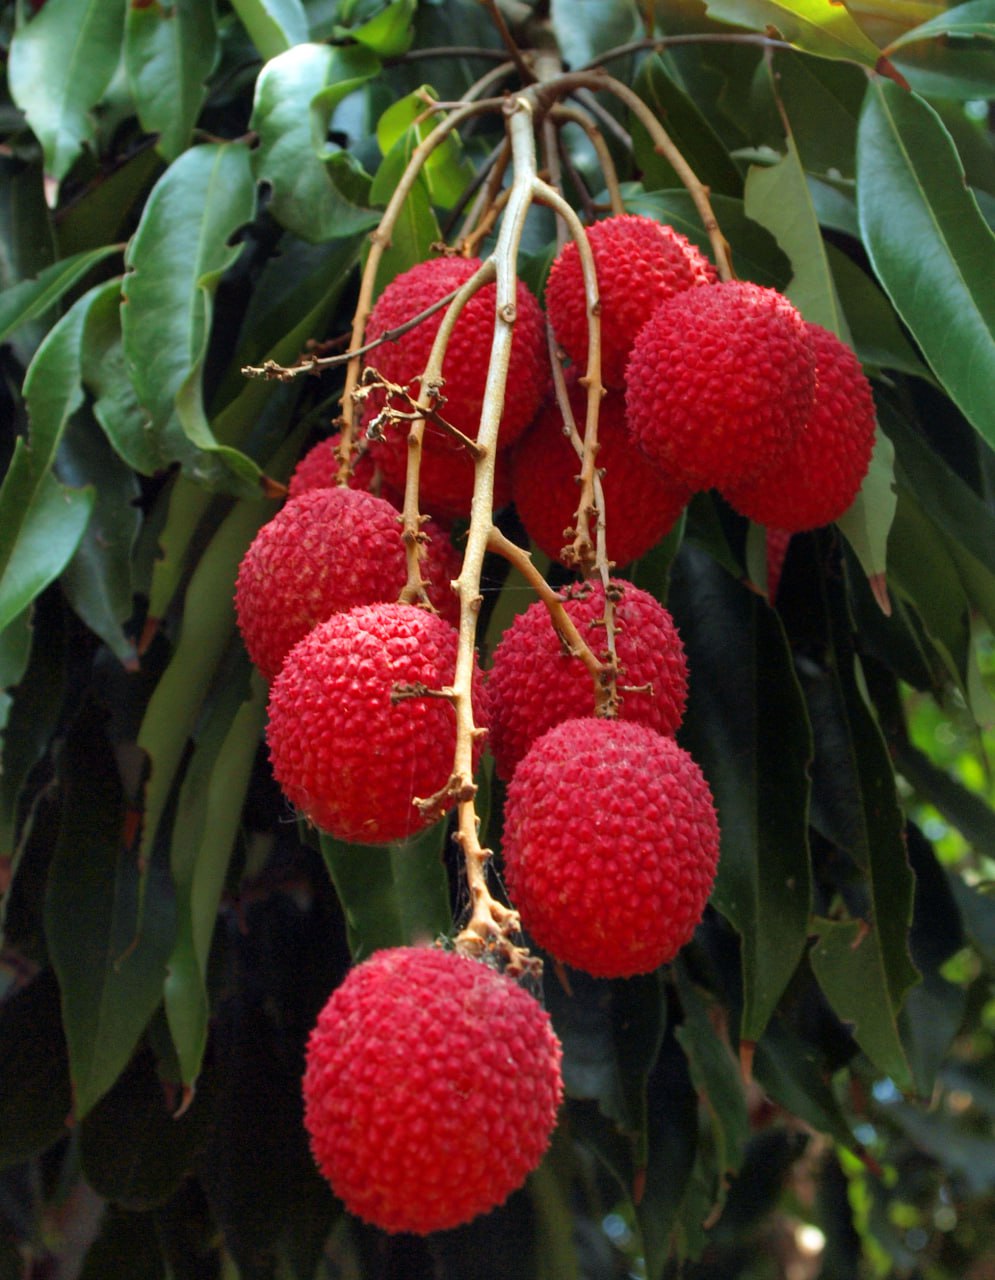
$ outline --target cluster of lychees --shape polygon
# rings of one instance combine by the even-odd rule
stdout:
[[[449,803],[457,721],[450,696],[457,660],[457,600],[450,586],[461,568],[445,522],[470,512],[474,463],[458,436],[474,437],[483,406],[494,311],[494,285],[474,293],[452,331],[420,455],[419,506],[441,523],[426,525],[421,567],[430,608],[399,602],[409,578],[399,512],[408,459],[407,424],[442,314],[409,323],[467,281],[480,263],[446,257],[416,266],[383,290],[365,334],[374,345],[362,408],[370,439],[345,488],[335,486],[340,463],[334,441],[321,444],[297,466],[287,504],[253,541],[237,576],[236,613],[249,655],[271,684],[267,736],[275,776],[288,799],[324,832],[358,845],[397,842],[437,818]],[[581,662],[540,602],[520,614],[496,648],[489,673],[474,675],[474,722],[487,727],[497,773],[508,782],[502,849],[508,890],[527,932],[556,959],[597,976],[622,977],[650,971],[675,957],[701,918],[716,872],[720,836],[711,793],[698,765],[675,741],[688,693],[685,653],[669,612],[645,592],[619,581],[582,585],[563,593],[559,606],[591,662]],[[602,379],[598,461],[608,512],[607,555],[619,564],[637,558],[664,536],[694,491],[716,487],[744,514],[780,529],[797,530],[834,520],[851,503],[868,465],[875,422],[869,391],[855,357],[832,334],[806,323],[780,293],[751,284],[718,281],[710,264],[683,236],[646,218],[617,216],[590,230],[600,295]],[[501,1202],[542,1158],[562,1093],[559,1046],[542,1007],[504,975],[454,951],[398,947],[359,965],[329,1000],[310,1041],[304,1096],[315,1158],[350,1209],[389,1230],[430,1231],[459,1224]],[[579,460],[550,390],[545,315],[521,284],[498,445],[495,503],[512,500],[537,546],[558,557],[577,518]],[[575,417],[582,420],[589,325],[579,253],[569,244],[552,267],[546,294],[549,322],[569,360],[568,392]],[[591,663],[616,687],[612,716],[600,716]]]

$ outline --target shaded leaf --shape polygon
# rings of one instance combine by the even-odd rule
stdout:
[[[808,931],[810,876],[806,822],[808,786],[807,768],[812,749],[809,728],[790,653],[778,616],[754,593],[738,583],[704,553],[686,544],[674,566],[670,603],[687,650],[691,680],[688,712],[680,739],[702,768],[715,796],[721,834],[721,856],[712,902],[741,934],[744,998],[740,1038],[753,1041],[761,1035],[802,954]]]
[[[379,214],[351,203],[336,186],[327,162],[336,153],[326,140],[328,122],[337,103],[380,71],[380,61],[363,47],[335,48],[314,44],[301,44],[268,62],[258,77],[250,126],[259,134],[259,144],[251,157],[256,178],[273,188],[269,209],[283,225],[311,243],[353,235],[373,227],[379,219]]]
[[[217,34],[213,0],[174,0],[168,7],[158,3],[127,6],[124,57],[129,83],[143,130],[158,135],[157,150],[167,160],[174,160],[187,146],[206,94],[205,82],[213,67],[217,53]]]
[[[766,32],[772,30],[802,51],[821,57],[855,61],[872,69],[878,67],[881,52],[864,33],[844,6],[832,0],[705,0],[709,17]]]
[[[45,316],[61,299],[81,282],[93,267],[121,249],[116,245],[105,245],[99,249],[83,252],[61,260],[44,269],[34,280],[24,281],[4,291],[0,304],[0,341],[4,340],[21,326],[36,318]]]
[[[815,1048],[800,1037],[780,1015],[774,1015],[757,1045],[753,1063],[756,1078],[771,1097],[791,1113],[832,1137],[837,1143],[851,1148],[856,1145],[852,1132],[831,1086],[828,1072],[819,1061]]]
[[[442,237],[424,178],[420,174],[409,190],[392,229],[389,245],[382,254],[376,285],[378,293],[395,277],[430,256],[432,245],[440,241]],[[384,157],[370,189],[371,203],[385,206],[393,196],[419,139],[416,129],[408,129]]]
[[[165,1266],[158,1238],[147,1216],[109,1206],[101,1220],[99,1232],[87,1251],[78,1280],[166,1280]]]
[[[946,391],[989,443],[995,443],[995,405],[986,390],[995,379],[995,238],[966,187],[956,148],[935,112],[923,101],[890,85],[870,84],[858,136],[858,208],[862,233],[874,270]]]
[[[59,185],[94,130],[89,113],[103,95],[118,65],[124,25],[125,0],[49,0],[29,22],[20,25],[11,42],[7,78],[13,100],[25,113],[29,125],[42,144],[44,155],[47,202],[55,206]]]
[[[926,754],[910,742],[899,740],[894,747],[896,768],[920,796],[924,800],[933,805],[944,818],[961,833],[965,840],[980,852],[995,848],[995,815],[983,797],[967,789],[949,773],[932,762]]]
[[[855,553],[881,607],[886,600],[885,574],[888,567],[888,547],[897,505],[897,494],[894,475],[894,449],[888,437],[878,428],[876,432],[873,452],[868,472],[854,501],[836,523]]]
[[[124,1068],[159,1001],[174,930],[172,895],[167,869],[154,859],[145,873],[145,907],[139,918],[139,892],[142,876],[137,858],[124,846],[125,803],[114,754],[103,732],[103,717],[91,707],[83,710],[67,739],[58,767],[63,797],[62,819],[49,877],[45,907],[46,936],[61,992],[76,1119],[82,1119],[111,1087]]]
[[[51,970],[45,970],[19,991],[7,995],[0,1005],[0,1169],[28,1160],[44,1151],[66,1132],[72,1104],[65,1041],[61,1026],[58,986]]]
[[[852,178],[855,172],[857,126],[867,81],[866,76],[859,68],[839,62],[833,62],[784,51],[777,51],[774,56],[775,90],[790,122],[792,135],[806,173],[830,173],[837,180],[841,177]]]
[[[58,233],[60,250],[64,255],[96,249],[112,239],[124,239],[129,233],[137,214],[139,201],[143,199],[162,164],[150,139],[109,173],[103,173],[72,203],[60,211]]]
[[[885,295],[873,280],[849,257],[834,245],[826,243],[825,249],[838,297],[841,302],[856,353],[863,363],[914,375],[929,381],[934,380],[907,338]]]
[[[995,39],[995,3],[991,0],[968,0],[968,2],[954,6],[902,34],[887,47],[889,52],[915,42],[945,36],[965,37],[980,36]]]
[[[552,0],[551,17],[558,45],[565,61],[574,67],[579,67],[596,58],[601,53],[643,35],[638,4],[633,0]]]
[[[452,920],[449,904],[449,886],[442,853],[449,826],[444,819],[410,839],[387,846],[352,846],[323,832],[319,833],[320,848],[346,918],[350,950],[355,962],[382,948],[431,942],[451,932]]]
[[[232,0],[232,6],[248,32],[253,43],[265,62],[271,60],[308,40],[309,34],[307,15],[301,0]]]

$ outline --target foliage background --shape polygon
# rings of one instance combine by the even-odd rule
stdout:
[[[429,1241],[387,1237],[345,1216],[313,1169],[299,1120],[302,1045],[318,1009],[355,956],[450,925],[464,903],[444,827],[405,850],[350,851],[294,826],[259,746],[266,698],[233,630],[232,583],[243,549],[276,508],[264,477],[280,482],[337,413],[337,378],[250,382],[239,371],[347,332],[364,243],[416,142],[420,87],[451,101],[504,57],[486,6],[467,0],[50,0],[0,9],[5,78],[0,108],[0,392],[4,478],[0,496],[0,891],[0,1278],[492,1276],[986,1277],[993,1274],[995,1047],[991,682],[995,671],[995,341],[995,162],[991,126],[995,3],[805,0],[565,1],[506,7],[520,38],[552,33],[573,68],[653,33],[672,38],[666,51],[628,47],[608,64],[656,110],[712,193],[740,275],[785,289],[805,315],[851,340],[874,381],[882,436],[865,490],[839,527],[792,540],[775,608],[765,592],[764,537],[707,494],[696,498],[680,531],[629,572],[672,607],[689,651],[694,683],[684,738],[715,789],[725,838],[714,902],[694,942],[670,970],[622,983],[573,976],[570,996],[548,970],[544,996],[565,1045],[569,1100],[546,1163],[500,1211]],[[380,285],[454,232],[461,191],[500,138],[500,119],[483,119],[436,155],[408,201]],[[706,245],[689,200],[641,130],[604,94],[599,108],[632,132],[632,152],[604,121],[632,211],[651,212]],[[488,581],[483,653],[530,596],[495,563]],[[568,196],[582,206],[602,193],[594,156],[581,134],[567,128]],[[541,289],[555,229],[541,212],[530,222],[522,274]],[[501,792],[490,788],[489,841],[499,846]]]

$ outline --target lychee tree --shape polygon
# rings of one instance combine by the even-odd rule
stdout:
[[[995,667],[995,140],[995,2],[491,0],[45,0],[0,8],[4,56],[0,328],[5,475],[0,490],[0,1277],[222,1277],[981,1276],[992,1264],[995,923],[990,757]]]

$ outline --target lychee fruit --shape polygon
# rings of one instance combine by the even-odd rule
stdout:
[[[671,960],[692,935],[701,918],[714,881],[719,853],[719,829],[711,793],[698,765],[675,741],[642,724],[607,719],[565,721],[537,740],[518,767],[509,787],[505,806],[503,849],[507,889],[534,941],[564,963],[599,977],[625,977],[650,971]]]
[[[537,601],[516,617],[495,648],[487,682],[490,725],[489,743],[499,777],[508,780],[534,741],[560,721],[595,715],[595,694],[591,675],[578,657],[570,655],[554,629],[545,605]],[[682,721],[687,699],[688,669],[683,645],[669,611],[645,591],[625,582],[612,584],[623,592],[615,607],[616,651],[621,670],[619,681],[621,719],[641,723],[664,735],[674,735]],[[600,660],[607,658],[604,591],[600,583],[585,585],[562,593],[565,609],[584,638]]]
[[[813,405],[805,425],[784,453],[752,482],[729,487],[722,493],[736,510],[756,522],[793,533],[814,528],[836,521],[851,505],[868,470],[874,446],[876,417],[872,391],[854,352],[832,332],[810,322],[806,326],[816,359],[816,387]]]
[[[461,1225],[501,1204],[539,1164],[547,1148],[562,1097],[561,1048],[544,1009],[517,984],[479,961],[433,948],[401,947],[379,952],[352,970],[324,1007],[309,1040],[304,1081],[305,1121],[317,1165],[350,1212],[387,1231],[425,1234]]]
[[[465,306],[453,330],[443,365],[445,403],[439,404],[440,415],[470,438],[476,438],[485,391],[495,321],[496,285],[490,284],[478,291]],[[546,390],[549,373],[544,314],[526,285],[519,281],[507,384],[501,421],[500,446],[510,445],[532,419]],[[481,265],[480,259],[448,258],[425,260],[395,278],[380,295],[369,318],[365,338],[368,343],[406,322],[467,281]],[[423,373],[444,314],[444,308],[391,342],[386,342],[368,354],[367,361],[389,381],[409,387],[416,396],[420,390],[418,380]]]
[[[602,479],[606,510],[606,545],[608,558],[617,565],[626,565],[656,545],[671,529],[691,496],[690,489],[674,480],[646,455],[626,427],[624,394],[619,391],[607,391],[600,404],[596,464],[604,473]],[[566,531],[574,527],[580,492],[578,479],[582,465],[565,431],[556,398],[549,398],[531,426],[512,451],[512,496],[519,515],[535,545],[552,558],[567,562],[562,553],[571,540]],[[586,411],[586,393],[573,375],[569,379],[570,402],[578,430],[583,434]]]
[[[337,433],[321,440],[309,449],[299,460],[289,480],[288,491],[291,499],[310,489],[332,487],[337,484],[339,461],[336,452],[342,433]],[[349,487],[369,491],[373,488],[376,476],[376,466],[367,449],[359,454],[353,454],[352,469],[349,479]],[[379,496],[387,497],[395,507],[399,507],[393,496],[381,492]]]
[[[436,615],[411,605],[385,603],[359,606],[320,623],[292,648],[270,690],[267,736],[274,776],[288,800],[318,827],[345,842],[382,844],[404,839],[440,815],[423,813],[413,802],[442,793],[452,773],[456,740],[456,714],[449,698],[437,696],[454,679],[458,637],[454,627]],[[475,676],[474,707],[477,724],[485,719],[480,675]]]
[[[236,582],[237,622],[250,657],[267,681],[274,679],[291,647],[321,620],[359,604],[397,599],[407,580],[406,560],[398,512],[388,501],[364,492],[340,487],[312,489],[291,500],[259,531],[242,560]],[[423,530],[428,538],[422,571],[431,603],[454,625],[459,615],[459,601],[449,585],[460,572],[460,558],[446,533],[430,523]]]
[[[587,235],[594,256],[600,302],[602,379],[606,386],[624,389],[626,364],[636,336],[658,306],[669,297],[696,286],[715,283],[715,268],[688,239],[668,225],[640,215],[622,215],[605,218],[588,229]],[[545,290],[545,303],[557,340],[577,366],[586,367],[588,352],[587,304],[579,252],[574,241],[566,243],[551,267]]]
[[[647,453],[691,488],[727,490],[750,483],[784,454],[804,427],[812,407],[815,387],[815,356],[802,316],[780,292],[748,282],[730,281],[705,289],[685,290],[660,306],[638,335],[628,364],[626,398],[629,428]]]

